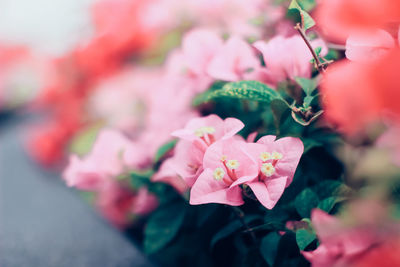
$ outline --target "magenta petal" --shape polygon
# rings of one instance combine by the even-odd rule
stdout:
[[[268,180],[264,182],[258,181],[251,182],[247,184],[252,190],[255,195],[262,205],[268,209],[272,209],[276,204],[282,195],[286,186],[287,177],[281,177],[274,179]]]
[[[238,187],[232,188],[228,188],[226,184],[222,180],[218,181],[213,178],[213,171],[210,169],[206,169],[199,177],[193,186],[191,190],[190,197],[190,204],[195,205],[209,203],[217,203],[230,205],[234,206],[238,206],[244,204],[241,193],[241,189]]]

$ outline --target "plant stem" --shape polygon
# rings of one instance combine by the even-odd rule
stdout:
[[[244,219],[244,213],[240,208],[236,207],[233,206],[232,208],[235,214],[241,222],[244,227],[246,228],[246,232],[249,232],[253,242],[256,244],[256,237],[254,233]]]
[[[322,75],[325,71],[324,64],[322,64],[318,56],[314,50],[305,33],[303,29],[301,28],[300,23],[297,23],[295,27],[294,27],[300,34],[302,38],[306,44],[312,55],[315,61],[318,70]]]

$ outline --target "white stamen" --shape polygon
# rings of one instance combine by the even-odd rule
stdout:
[[[204,126],[206,127],[201,127],[196,130],[195,131],[195,135],[199,137],[202,137],[206,135],[207,134],[211,134],[215,133],[215,128],[211,127],[210,127]]]

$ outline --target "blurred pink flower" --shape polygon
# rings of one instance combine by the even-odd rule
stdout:
[[[300,36],[296,35],[295,36],[289,37],[276,36],[268,42],[258,41],[254,43],[254,47],[258,49],[262,53],[266,67],[264,68],[259,68],[253,75],[255,79],[260,80],[275,87],[280,82],[289,79],[294,80],[295,77],[299,77],[310,78],[311,76],[312,65],[310,62],[312,55],[307,46]],[[315,39],[311,43],[314,48],[320,47],[322,48],[321,55],[326,55],[328,50],[324,42],[320,39]]]
[[[260,66],[260,62],[253,49],[247,42],[237,36],[233,36],[227,40],[218,53],[213,58],[208,66],[207,71],[209,75],[215,79],[219,80],[230,81],[236,81],[243,80],[246,73],[255,69]]]
[[[238,186],[245,181],[250,180],[258,175],[258,167],[256,162],[247,152],[245,148],[247,142],[238,140],[233,138],[224,139],[216,142],[209,147],[205,153],[203,161],[204,172],[198,178],[191,189],[190,200],[190,204],[195,205],[209,203],[217,203],[226,204],[234,206],[242,205],[244,202],[242,196],[242,189]]]
[[[310,261],[313,267],[338,266],[349,266],[352,261],[358,256],[370,249],[379,242],[375,230],[368,226],[364,227],[360,226],[355,227],[347,226],[340,220],[318,209],[312,210],[311,218],[312,224],[318,237],[320,244],[316,250],[310,252],[308,251],[302,251],[302,253],[306,259]]]
[[[150,213],[154,210],[155,210],[158,205],[158,200],[156,196],[154,194],[150,193],[146,187],[141,187],[136,193],[134,200],[132,211],[135,214],[142,215],[146,215]]]
[[[258,175],[245,182],[252,190],[255,195],[262,205],[271,210],[276,204],[283,193],[285,188],[289,186],[293,179],[294,174],[301,157],[304,150],[303,144],[299,138],[287,137],[275,141],[276,136],[265,136],[260,138],[257,143],[247,143],[247,149],[254,159],[258,164]]]
[[[99,133],[91,152],[87,156],[82,159],[74,155],[71,155],[69,164],[63,173],[63,177],[68,186],[72,186],[78,188],[78,189],[94,191],[101,189],[107,181],[111,180],[123,172],[123,163],[122,158],[124,151],[129,145],[130,141],[117,131],[105,129]]]
[[[364,62],[373,60],[378,58],[385,54],[392,48],[398,45],[398,41],[388,32],[381,29],[360,30],[354,33],[349,36],[346,42],[346,57],[353,61],[360,61]]]

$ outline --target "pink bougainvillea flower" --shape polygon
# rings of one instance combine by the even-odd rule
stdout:
[[[323,101],[326,118],[332,122],[337,123],[345,133],[353,134],[382,117],[384,113],[393,114],[394,119],[398,120],[400,113],[400,107],[397,102],[400,97],[400,82],[397,71],[400,66],[400,48],[393,48],[385,55],[366,64],[361,62],[350,62],[346,60],[336,63],[329,67],[321,83],[321,91],[323,95]]]
[[[376,59],[387,53],[389,50],[397,45],[397,43],[393,36],[388,32],[381,29],[376,29],[372,30],[362,30],[357,32],[350,35],[346,42],[346,57],[353,61],[368,61]]]
[[[227,118],[224,120],[213,114],[208,116],[199,118],[195,118],[189,121],[186,125],[184,129],[178,130],[173,132],[172,135],[192,142],[196,144],[199,148],[205,150],[210,145],[216,141],[222,139],[226,139],[232,137],[244,127],[244,124],[240,120],[233,118]]]
[[[129,144],[129,140],[123,136],[123,135],[116,131],[106,129],[100,132],[90,154],[81,159],[73,154],[70,158],[70,162],[62,175],[68,186],[72,186],[84,190],[98,190],[109,180],[115,177],[123,172],[123,166],[122,157],[124,150]]]
[[[160,181],[164,180],[168,183],[172,185],[176,188],[181,192],[180,186],[175,186],[178,177],[179,181],[184,181],[185,187],[181,189],[186,189],[192,186],[199,176],[203,170],[203,163],[204,151],[200,149],[195,145],[191,142],[186,140],[180,140],[175,147],[173,156],[165,161],[160,168],[159,172],[153,178],[154,181]]]
[[[276,36],[268,42],[258,41],[254,43],[254,47],[258,49],[262,53],[266,67],[258,69],[254,74],[257,79],[274,86],[279,82],[289,79],[294,80],[295,77],[301,77],[310,78],[311,76],[312,65],[310,62],[312,55],[307,46],[300,36],[296,35],[291,37],[286,38],[282,36]],[[311,42],[314,48],[320,47],[322,48],[321,55],[324,55],[328,52],[325,44],[322,40],[318,39]]]
[[[400,2],[397,0],[382,0],[378,1],[374,0],[327,0],[319,2],[315,14],[317,24],[322,30],[325,35],[340,40],[345,40],[351,32],[357,31],[361,29],[379,28],[383,29],[393,23],[398,23],[400,16]]]
[[[255,179],[246,182],[262,205],[271,210],[276,204],[283,193],[285,188],[290,185],[304,149],[303,144],[299,138],[287,137],[275,141],[276,136],[265,136],[260,138],[257,143],[247,143],[247,149],[249,152],[258,163],[258,174]]]
[[[183,37],[182,46],[182,50],[184,59],[190,71],[197,75],[207,75],[206,73],[208,65],[213,58],[220,50],[223,45],[223,40],[215,32],[199,28],[201,29],[195,29],[189,32]]]
[[[141,187],[136,193],[133,204],[132,211],[135,214],[142,215],[146,215],[150,213],[154,210],[155,210],[158,205],[158,200],[156,196],[154,194],[150,193],[146,187]]]
[[[208,148],[204,156],[203,165],[204,170],[193,185],[190,195],[190,204],[195,205],[209,203],[217,203],[226,204],[234,206],[242,205],[244,202],[242,196],[242,190],[239,186],[243,181],[250,180],[257,176],[258,172],[258,167],[256,162],[247,152],[245,148],[247,142],[238,140],[232,137],[232,138],[217,141]]]
[[[336,266],[355,266],[351,264],[357,257],[366,252],[379,243],[379,239],[377,237],[376,231],[370,227],[366,226],[348,226],[338,219],[320,210],[316,209],[312,211],[311,218],[312,224],[317,234],[320,244],[316,250],[310,252],[308,251],[301,251],[305,258],[311,262],[313,267]]]
[[[229,39],[223,46],[220,51],[216,54],[210,63],[207,70],[209,75],[214,78],[218,80],[230,81],[234,81],[243,80],[246,73],[251,71],[260,66],[260,62],[252,48],[247,42],[238,37],[234,36]]]

